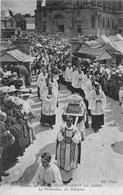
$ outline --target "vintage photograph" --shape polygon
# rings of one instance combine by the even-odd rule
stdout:
[[[0,195],[33,194],[53,194],[112,195],[123,195],[123,0],[1,0],[1,18],[0,69]]]

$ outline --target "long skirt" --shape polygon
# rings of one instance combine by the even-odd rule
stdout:
[[[76,88],[71,85],[71,90],[72,94],[76,93],[77,89],[76,91],[77,88]]]
[[[104,114],[100,115],[92,115],[92,127],[95,131],[96,130],[100,129],[103,124],[104,126]]]
[[[51,125],[55,125],[56,121],[56,115],[45,115],[41,113],[41,117],[40,122],[43,124],[47,124],[53,126]]]
[[[63,75],[59,75],[59,79],[58,82],[62,84],[63,84]]]
[[[71,82],[67,82],[66,80],[66,85],[69,90],[71,90]]]
[[[38,86],[37,90],[38,96],[40,99],[40,88]]]
[[[29,117],[26,121],[28,129],[29,136],[29,140],[30,144],[33,143],[33,142],[36,138],[36,136],[33,125],[32,124],[32,119],[30,118]]]
[[[70,182],[71,179],[73,179],[76,169],[72,169],[69,171],[65,171],[61,169],[60,170],[63,183],[67,182],[65,183]]]

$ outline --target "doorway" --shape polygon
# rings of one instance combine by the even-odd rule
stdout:
[[[63,24],[59,24],[57,25],[58,29],[58,32],[64,32],[64,25]]]

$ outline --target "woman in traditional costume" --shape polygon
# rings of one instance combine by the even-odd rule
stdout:
[[[29,141],[31,145],[36,138],[36,136],[32,122],[33,119],[36,118],[37,114],[36,113],[32,111],[31,104],[34,103],[31,99],[29,99],[30,94],[28,93],[24,94],[21,94],[21,96],[23,99],[23,108],[24,118],[26,122],[29,135]]]

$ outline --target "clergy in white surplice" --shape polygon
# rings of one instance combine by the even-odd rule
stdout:
[[[30,185],[39,186],[37,185],[42,186],[46,186],[50,187],[57,186],[62,186],[62,182],[61,175],[60,171],[58,167],[55,163],[51,162],[51,154],[47,152],[44,152],[41,156],[41,163],[38,168],[31,182],[30,181]]]
[[[41,116],[40,121],[43,126],[46,124],[50,125],[50,126],[52,129],[54,124],[55,126],[56,120],[56,116],[57,100],[57,95],[55,91],[54,90],[53,85],[50,81],[50,84],[49,82],[46,90],[44,90],[42,97],[42,101]]]
[[[106,104],[106,97],[104,93],[101,89],[100,84],[95,84],[95,88],[90,94],[90,107],[92,119],[92,127],[96,133],[97,131],[98,133],[99,129],[103,126],[101,125],[104,125],[104,111]]]
[[[67,183],[71,181],[72,180],[76,169],[80,163],[81,155],[81,137],[80,133],[77,128],[73,124],[73,118],[69,116],[66,120],[65,126],[61,128],[60,132],[59,132],[57,137],[56,152],[56,158],[59,169],[60,167],[61,175],[63,183]]]
[[[71,85],[72,79],[73,69],[71,65],[71,64],[70,62],[66,68],[65,73],[65,81],[68,89],[71,89]]]
[[[47,75],[45,67],[43,67],[40,74],[38,76],[37,82],[38,94],[38,98],[39,96],[42,101],[42,95],[41,90],[43,82],[44,84],[46,77],[47,79]]]

